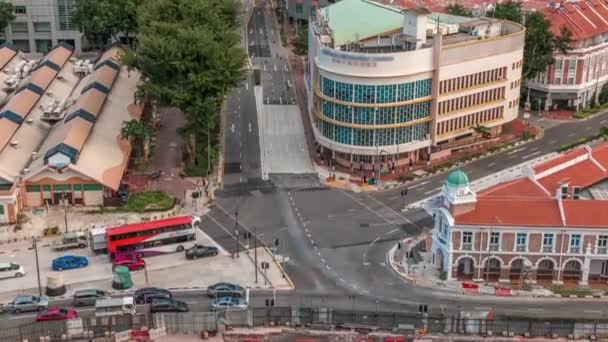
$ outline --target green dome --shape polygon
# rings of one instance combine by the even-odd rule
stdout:
[[[468,176],[460,169],[457,169],[449,174],[447,178],[446,184],[453,186],[468,186],[469,184]]]

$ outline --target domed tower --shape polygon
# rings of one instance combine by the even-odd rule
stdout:
[[[449,174],[444,184],[442,193],[443,197],[443,204],[450,212],[453,216],[473,210],[475,208],[476,198],[476,194],[470,190],[470,185],[468,176],[459,168]]]

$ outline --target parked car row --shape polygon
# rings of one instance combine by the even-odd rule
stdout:
[[[73,295],[73,307],[95,306],[95,312],[96,316],[136,314],[136,305],[149,305],[150,312],[189,312],[188,304],[183,301],[175,299],[169,290],[157,287],[145,287],[135,291],[133,296],[121,297],[112,297],[108,292],[97,289],[85,289],[77,290]],[[79,317],[77,311],[70,308],[49,308],[49,302],[47,296],[19,295],[10,303],[2,307],[2,311],[7,311],[15,314],[29,312],[36,312],[36,321],[67,320]],[[215,311],[226,310],[246,310],[249,306],[244,298],[245,294],[244,288],[235,284],[222,282],[208,287],[207,292],[208,297],[213,298],[210,309]]]

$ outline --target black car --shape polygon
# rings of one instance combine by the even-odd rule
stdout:
[[[134,300],[136,304],[141,304],[148,303],[145,298],[148,297],[153,298],[152,295],[156,295],[157,298],[172,298],[171,292],[163,288],[151,287],[145,287],[147,288],[142,288],[135,291],[134,296]]]
[[[196,259],[200,257],[214,256],[218,255],[219,251],[217,247],[213,246],[195,245],[195,246],[186,250],[185,254],[187,259]]]
[[[231,297],[240,298],[244,297],[245,292],[244,288],[238,285],[229,283],[217,283],[207,288],[207,293],[210,298],[216,298],[229,296]]]
[[[185,302],[170,298],[172,299],[159,299],[153,300],[150,304],[150,310],[152,313],[159,312],[188,312],[189,310],[188,306]]]

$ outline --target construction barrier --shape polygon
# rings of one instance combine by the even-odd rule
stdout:
[[[478,292],[479,294],[490,295],[495,295],[495,287],[491,286],[487,286],[481,285],[483,286],[479,286]]]
[[[403,336],[399,336],[397,337],[387,337],[385,340],[385,342],[405,342],[405,337]]]
[[[462,282],[462,284],[461,285],[464,293],[473,294],[478,294],[479,292],[479,285],[474,283],[466,282]]]
[[[508,288],[504,288],[496,287],[495,290],[495,295],[498,296],[511,296],[511,290]]]

